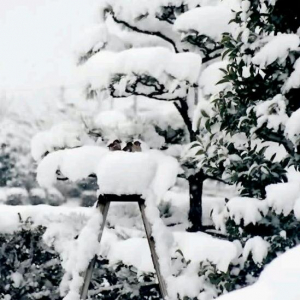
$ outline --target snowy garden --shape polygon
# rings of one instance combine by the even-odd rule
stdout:
[[[72,45],[74,65],[70,74],[60,81],[55,94],[48,94],[44,87],[27,98],[21,93],[19,102],[13,101],[17,91],[2,92],[0,99],[0,300],[79,300],[92,299],[239,300],[291,300],[300,299],[300,130],[300,2],[291,0],[90,0],[93,18],[83,30],[78,30]],[[67,4],[62,18],[68,19]]]

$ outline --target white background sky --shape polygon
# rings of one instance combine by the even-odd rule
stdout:
[[[52,86],[58,86],[64,82],[69,82],[75,67],[75,61],[73,51],[75,45],[81,32],[90,24],[97,22],[97,13],[96,4],[100,0],[0,0],[0,92],[4,90],[9,92],[20,89],[37,89]]]

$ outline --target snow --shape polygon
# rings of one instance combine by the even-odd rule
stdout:
[[[153,177],[154,177],[156,169],[156,162],[146,153],[129,153],[121,151],[107,154],[105,158],[99,163],[97,173],[99,192],[102,194],[115,194],[119,195],[124,194],[143,194],[150,184]]]
[[[289,215],[289,213],[293,210],[295,203],[296,199],[300,197],[300,184],[297,182],[289,182],[287,183],[281,183],[268,185],[266,188],[266,199],[269,206],[274,210],[276,214],[281,214],[281,213],[285,216]]]
[[[295,34],[279,34],[266,43],[255,55],[252,59],[253,63],[263,68],[271,64],[277,60],[279,60],[279,63],[283,63],[287,57],[290,51],[296,50],[299,46],[300,42],[300,37]]]
[[[50,207],[46,205],[30,206],[18,206],[14,207],[3,205],[0,208],[4,216],[0,221],[0,232],[10,233],[18,229],[18,211],[24,220],[30,217],[35,226],[42,225],[47,227],[43,239],[47,245],[54,247],[62,259],[62,265],[66,272],[60,287],[61,291],[66,297],[65,299],[78,299],[78,289],[82,282],[81,271],[87,266],[88,260],[95,253],[100,254],[110,260],[110,264],[114,265],[121,261],[126,264],[135,266],[139,272],[154,272],[153,266],[149,249],[137,204],[112,203],[107,222],[115,229],[105,227],[100,248],[97,241],[97,233],[101,220],[101,216],[94,208],[70,207]],[[237,249],[234,243],[217,239],[203,233],[191,233],[177,230],[173,232],[162,223],[156,207],[149,205],[146,214],[153,226],[153,233],[156,243],[156,249],[159,254],[159,260],[168,285],[168,291],[176,298],[178,292],[181,296],[188,295],[192,297],[197,297],[204,283],[198,276],[199,263],[209,260],[216,264],[218,269],[226,272],[229,264],[234,260],[237,254]],[[178,248],[182,251],[185,259],[192,261],[186,268],[181,270],[181,266],[173,265],[169,257],[176,257],[175,252]],[[219,251],[219,249],[223,249],[224,253]],[[180,276],[175,276],[178,272]],[[73,238],[78,235],[77,239]]]
[[[21,273],[17,272],[13,273],[10,275],[13,282],[13,286],[16,288],[19,288],[21,286],[23,279],[23,277]]]
[[[96,174],[99,187],[99,193],[104,194],[114,194],[118,195],[131,194],[147,195],[148,191],[153,191],[157,201],[160,201],[165,192],[175,184],[179,168],[177,160],[167,156],[158,151],[154,150],[138,153],[130,153],[122,151],[109,152],[107,148],[92,146],[84,146],[79,148],[62,150],[48,154],[40,163],[37,170],[37,180],[40,185],[47,188],[51,187],[55,184],[58,170],[71,181],[76,181],[87,177],[92,174]]]
[[[99,225],[102,221],[102,216],[96,208],[92,208],[92,214],[87,223],[83,228],[80,233],[77,239],[73,241],[72,246],[68,250],[62,257],[62,266],[65,271],[60,287],[62,294],[66,296],[62,299],[71,300],[80,299],[80,290],[83,283],[83,274],[86,270],[91,259],[97,254],[99,246],[98,238],[100,226]],[[66,293],[67,289],[69,291]]]
[[[108,254],[108,258],[110,261],[110,263],[116,263],[121,261],[125,264],[135,266],[139,271],[144,272],[155,272],[153,264],[151,258],[150,249],[147,240],[143,238],[136,237],[122,241],[117,242]]]
[[[44,189],[38,188],[34,188],[30,190],[30,195],[32,196],[39,197],[45,199],[46,197],[46,193]]]
[[[220,42],[222,37],[222,33],[226,32],[230,32],[232,25],[228,24],[230,20],[233,19],[234,15],[231,10],[227,7],[223,6],[208,6],[204,7],[201,7],[188,11],[177,18],[174,24],[174,30],[181,32],[186,33],[190,31],[196,31],[200,35],[205,35],[218,42]]]
[[[221,68],[226,70],[227,64],[228,66],[228,61],[224,60],[224,61],[215,62],[210,65],[204,69],[201,73],[199,80],[199,85],[202,89],[204,95],[213,95],[218,93],[228,87],[229,83],[217,84],[222,79],[225,74],[220,70]]]
[[[282,88],[282,91],[285,93],[289,92],[292,89],[296,89],[300,87],[300,58],[298,58],[294,64],[294,70],[291,74],[290,76],[285,83]]]
[[[82,146],[85,136],[82,126],[74,122],[65,122],[55,125],[49,130],[40,132],[33,137],[31,143],[31,152],[33,157],[37,162],[41,159],[46,152],[51,152],[58,149],[71,148]]]
[[[138,119],[129,118],[126,114],[121,111],[117,110],[107,110],[105,111],[101,111],[95,118],[94,122],[95,128],[101,130],[102,135],[106,137],[106,138],[111,137],[111,139],[121,138],[131,136],[137,136],[143,132],[144,126],[138,126]],[[117,137],[116,135],[117,132]]]
[[[262,214],[266,216],[267,210],[267,205],[266,201],[253,198],[243,197],[235,197],[230,199],[226,206],[228,210],[230,216],[235,222],[238,226],[243,219],[245,226],[251,223],[255,224],[262,219]]]
[[[203,288],[205,284],[198,275],[200,262],[205,263],[209,261],[216,265],[217,269],[224,272],[227,272],[229,264],[237,257],[237,249],[234,243],[213,238],[210,235],[198,232],[197,233],[179,232],[173,232],[175,243],[173,251],[179,249],[183,254],[183,256],[186,261],[190,260],[192,262],[184,269],[183,269],[181,274],[167,278],[168,289],[170,298],[175,300],[177,297],[177,292],[181,297],[188,296],[191,298],[197,297]],[[172,257],[176,257],[175,252]],[[222,249],[222,253],[221,255],[220,249]],[[208,289],[206,285],[205,290]],[[207,292],[206,290],[202,295]]]
[[[264,258],[267,256],[270,245],[268,242],[264,241],[262,237],[258,236],[251,238],[246,242],[246,243],[243,249],[243,258],[245,262],[248,258],[251,253],[253,261],[257,264],[261,264],[262,263]]]
[[[181,232],[174,232],[174,237],[179,249],[182,251],[186,260],[190,260],[194,263],[198,263],[203,262],[208,260],[215,264],[218,269],[223,272],[226,272],[230,263],[236,258],[237,252],[236,246],[231,242],[218,239],[214,238],[207,234],[199,232],[195,233]],[[222,255],[220,255],[220,249],[222,249]]]
[[[251,286],[245,288],[217,298],[220,300],[238,300],[242,299],[247,300],[259,299],[270,300],[294,300],[300,298],[300,293],[299,289],[300,281],[300,269],[298,263],[300,252],[300,245],[294,248],[281,255],[270,263],[262,272],[257,282]]]
[[[6,196],[8,197],[14,195],[20,195],[26,197],[28,196],[28,193],[26,189],[24,188],[13,187],[6,190]]]
[[[257,118],[257,125],[259,129],[265,122],[268,129],[274,129],[274,131],[277,131],[285,125],[288,119],[288,117],[286,113],[286,108],[287,102],[286,98],[282,95],[278,93],[272,100],[262,101],[255,106],[255,110]]]
[[[114,75],[119,74],[123,74],[128,76],[141,75],[149,75],[166,85],[171,81],[170,75],[171,76],[180,81],[187,81],[191,83],[196,83],[199,76],[201,64],[201,58],[199,55],[192,53],[180,53],[176,54],[166,48],[160,47],[152,47],[148,48],[135,48],[115,53],[107,51],[102,51],[96,54],[85,64],[79,68],[79,76],[92,86],[93,89],[103,89],[107,88]],[[139,59],[137,58],[143,57],[143,59]],[[126,82],[121,83],[126,85]],[[130,78],[126,79],[130,81]]]
[[[44,158],[42,160],[38,166],[37,171],[37,181],[41,187],[50,188],[56,183],[57,176],[56,171],[60,170],[62,174],[68,178],[72,181],[76,181],[87,177],[92,174],[95,174],[97,170],[97,162],[100,162],[101,158],[108,152],[108,149],[106,148],[95,146],[85,146],[77,148],[56,151],[49,154]]]
[[[296,147],[299,143],[300,131],[300,109],[297,110],[291,114],[290,118],[288,119],[286,123],[285,134]]]

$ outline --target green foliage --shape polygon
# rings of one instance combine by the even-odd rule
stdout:
[[[42,237],[45,232],[46,228],[41,226],[34,226],[30,219],[23,221],[20,215],[20,221],[19,230],[12,234],[0,234],[0,299],[11,300],[15,299],[26,300],[34,299],[49,300],[61,300],[62,298],[59,293],[59,286],[63,275],[63,271],[58,253],[44,244]],[[90,287],[90,293],[93,294],[93,299],[114,299],[153,300],[160,299],[158,287],[153,273],[144,273],[138,272],[136,268],[119,263],[115,265],[110,265],[108,260],[101,258],[96,263],[96,267],[94,271]]]
[[[58,287],[62,274],[62,270],[59,258],[57,254],[43,243],[42,238],[45,228],[41,226],[33,227],[30,220],[21,221],[19,231],[13,234],[0,234],[0,299],[14,299],[27,300],[32,299],[53,300],[60,299]]]
[[[278,10],[283,6],[282,1],[277,1],[274,7],[267,1],[251,1],[249,10],[245,12],[247,17],[245,22],[242,16],[243,12],[238,12],[232,22],[240,26],[240,34],[233,36],[228,33],[224,34],[221,43],[224,47],[223,58],[230,59],[226,69],[221,69],[225,76],[219,83],[227,83],[231,86],[210,100],[215,114],[211,118],[202,113],[203,124],[200,128],[200,138],[197,144],[199,148],[196,157],[207,175],[222,179],[231,184],[238,184],[241,188],[241,195],[260,198],[265,198],[265,187],[270,184],[287,181],[286,168],[292,165],[299,168],[299,155],[285,135],[283,125],[279,126],[277,130],[269,127],[267,122],[258,125],[258,118],[256,114],[256,106],[264,101],[273,99],[277,94],[282,94],[282,86],[293,71],[295,60],[300,57],[300,52],[290,52],[285,61],[277,60],[261,69],[250,60],[263,45],[262,37],[274,34],[274,32],[290,33],[297,32],[285,13],[293,16],[292,9]],[[270,158],[265,153],[269,146],[264,147],[263,142],[274,142],[284,146],[289,155],[280,161],[274,161],[275,155]],[[294,89],[282,95],[287,104],[285,113],[289,116],[300,107],[299,101],[295,101],[299,95],[300,89]],[[243,145],[238,147],[233,141],[238,137],[244,139]],[[269,107],[270,114],[277,115],[277,110],[274,105]],[[243,36],[246,27],[249,33],[247,37]],[[285,20],[283,24],[279,24],[278,20]],[[293,3],[295,9],[300,5]]]

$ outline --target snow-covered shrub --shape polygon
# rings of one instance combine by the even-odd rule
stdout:
[[[203,90],[202,98],[199,102],[199,113],[194,123],[199,130],[198,140],[192,144],[191,152],[197,157],[198,166],[209,176],[229,184],[237,184],[242,197],[230,199],[224,209],[216,209],[211,212],[216,228],[224,232],[226,238],[240,245],[241,249],[240,257],[232,269],[230,276],[238,276],[234,289],[253,283],[258,277],[264,266],[286,250],[299,244],[299,225],[296,202],[299,197],[299,182],[288,182],[287,172],[290,166],[299,171],[299,120],[297,116],[299,111],[299,89],[297,73],[300,54],[299,21],[295,22],[296,12],[300,4],[292,1],[288,5],[281,1],[250,1],[242,0],[241,9],[235,14],[231,23],[235,24],[235,30],[224,33],[221,44],[225,47],[222,56],[227,63],[219,68],[223,75],[219,79],[218,85],[223,87],[210,92]]]
[[[236,24],[236,29],[223,35],[222,44],[225,50],[223,56],[229,63],[220,69],[223,75],[218,84],[228,84],[226,88],[212,96],[208,99],[211,105],[211,115],[204,112],[200,115],[200,138],[198,152],[199,165],[209,175],[220,179],[231,184],[239,184],[242,195],[252,197],[265,198],[265,187],[270,184],[287,181],[286,172],[286,167],[293,165],[297,168],[299,158],[297,137],[298,119],[294,117],[299,108],[298,101],[299,87],[287,89],[286,86],[297,66],[296,62],[299,57],[300,38],[292,21],[288,21],[289,16],[294,14],[292,10],[297,10],[298,4],[294,4],[288,9],[280,10],[282,2],[258,1],[251,2],[244,0],[242,4],[242,9],[234,16],[232,23]],[[277,22],[282,19],[286,22]]]
[[[20,220],[20,226],[18,231],[13,234],[0,234],[0,298],[5,300],[16,299],[49,299],[53,300],[60,299],[59,292],[59,284],[62,273],[59,256],[55,251],[44,244],[42,240],[42,236],[46,229],[43,226],[33,227],[29,219],[25,221]]]

